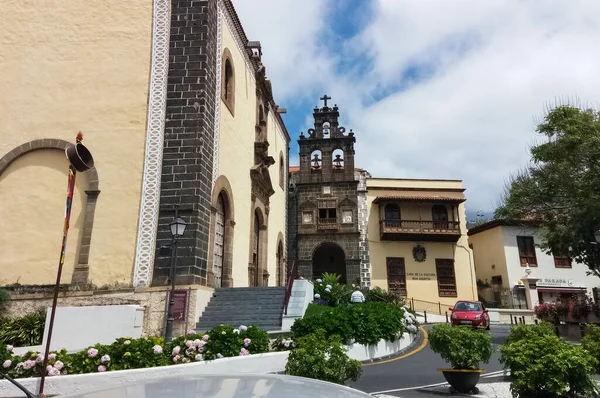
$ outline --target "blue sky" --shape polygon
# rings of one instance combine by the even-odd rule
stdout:
[[[528,164],[528,147],[536,141],[535,122],[542,116],[546,105],[558,98],[577,98],[584,102],[597,104],[600,91],[600,52],[596,51],[600,28],[600,2],[593,0],[526,2],[515,0],[359,0],[233,0],[248,37],[261,42],[267,75],[272,81],[276,102],[289,111],[283,116],[292,139],[291,162],[297,159],[297,136],[310,127],[312,110],[326,92],[340,108],[342,125],[356,133],[356,165],[368,170],[376,177],[462,179],[467,190],[467,210],[472,214],[478,210],[490,213],[498,203],[506,180],[511,173]]]

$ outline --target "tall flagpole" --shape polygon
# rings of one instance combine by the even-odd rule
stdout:
[[[70,162],[69,169],[66,201],[62,243],[58,267],[56,283],[54,289],[54,293],[50,316],[48,331],[46,340],[42,375],[40,381],[39,393],[40,397],[44,397],[43,393],[47,371],[48,360],[55,317],[59,290],[60,286],[63,267],[65,259],[68,232],[70,224],[71,211],[73,199],[77,170],[84,171],[93,167],[93,160],[90,153],[81,143],[83,136],[79,133],[76,139],[76,144],[65,151]]]

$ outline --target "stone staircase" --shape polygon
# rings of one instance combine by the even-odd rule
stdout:
[[[285,296],[285,287],[256,287],[252,288],[217,288],[194,329],[198,332],[205,332],[221,324],[237,327],[241,325],[254,325],[266,331],[276,331],[281,330]]]

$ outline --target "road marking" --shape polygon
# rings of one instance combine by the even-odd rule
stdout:
[[[402,388],[389,390],[374,392],[370,393],[370,395],[376,395],[389,393],[421,389],[444,386],[449,384],[446,381],[445,382],[433,384],[418,386]],[[500,371],[495,371],[485,375],[487,376],[481,376],[486,378],[497,377],[503,374],[504,370]]]
[[[424,338],[423,341],[419,347],[418,347],[414,350],[408,353],[398,357],[387,360],[371,363],[362,365],[363,367],[366,366],[380,365],[381,364],[387,363],[405,358],[414,354],[420,351],[426,347],[428,343],[428,335],[426,331],[423,326],[420,326],[420,328],[424,334]]]

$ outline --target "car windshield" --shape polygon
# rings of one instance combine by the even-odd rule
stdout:
[[[479,303],[465,302],[459,302],[455,305],[454,309],[460,311],[481,311],[481,306]]]

